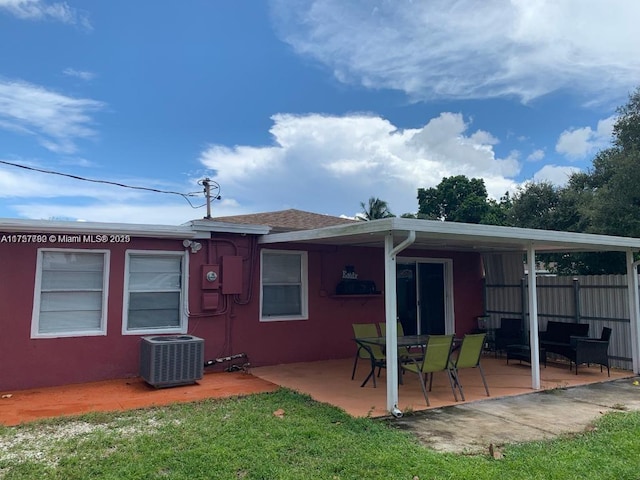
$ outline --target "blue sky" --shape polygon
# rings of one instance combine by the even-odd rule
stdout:
[[[195,209],[181,196],[89,182],[12,166],[7,163],[86,178],[180,193],[201,192],[200,179],[208,177],[219,184],[221,198],[212,204],[213,217],[294,208],[328,214],[354,216],[371,195],[387,201],[393,214],[417,212],[417,188],[436,186],[444,177],[459,174],[483,178],[490,195],[496,198],[530,180],[563,184],[571,171],[589,168],[595,152],[609,145],[616,110],[640,84],[640,2],[633,0],[484,1],[336,0],[189,0],[184,2],[131,0],[0,0],[0,162],[0,217],[144,223],[179,224],[206,215],[204,208]],[[194,206],[203,205],[201,194],[190,199]]]

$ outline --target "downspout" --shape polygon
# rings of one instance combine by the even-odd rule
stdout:
[[[395,247],[393,245],[393,232],[389,232],[385,237],[385,308],[386,330],[386,345],[395,347],[386,349],[387,369],[387,410],[396,417],[402,417],[402,412],[398,407],[398,367],[397,330],[397,303],[396,280],[396,255],[405,249],[415,242],[416,235],[415,231],[410,231],[407,238]]]
[[[633,261],[633,251],[629,250],[626,252],[628,295],[628,304],[629,308],[631,337],[632,353],[632,364],[634,374],[640,374],[640,304],[638,286],[637,269],[640,261]]]
[[[529,316],[530,340],[531,365],[532,385],[532,389],[539,390],[541,386],[540,377],[539,348],[538,316],[536,266],[535,263],[535,248],[532,243],[527,251],[528,271],[528,294]]]

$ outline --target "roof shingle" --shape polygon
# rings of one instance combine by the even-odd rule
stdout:
[[[314,213],[293,209],[242,215],[211,218],[211,220],[216,221],[231,223],[258,225],[266,225],[272,228],[272,233],[290,231],[314,229],[338,225],[350,224],[356,222],[356,220],[328,215]]]

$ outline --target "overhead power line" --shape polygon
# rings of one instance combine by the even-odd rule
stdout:
[[[88,178],[76,175],[49,170],[38,168],[0,160],[0,164],[4,164],[6,165],[47,174],[56,175],[82,181],[110,185],[137,190],[147,191],[157,193],[177,195],[185,199],[193,209],[200,208],[208,204],[206,203],[196,206],[193,205],[189,198],[201,195],[204,192],[196,192],[184,193],[147,187],[135,186],[112,181]],[[219,192],[220,186],[215,182],[207,179]],[[218,194],[216,198],[220,198]]]

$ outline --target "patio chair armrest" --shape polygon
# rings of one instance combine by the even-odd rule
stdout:
[[[580,346],[589,347],[595,349],[603,348],[607,348],[609,344],[609,341],[605,341],[597,339],[585,338],[576,338],[576,347]]]
[[[411,363],[401,363],[400,366],[401,369],[411,371],[415,373],[420,373],[421,369],[420,365],[414,360],[413,361],[413,358]]]
[[[590,340],[589,337],[585,336],[575,335],[571,335],[569,338],[569,342],[571,346],[571,347],[575,348],[577,344],[578,341]]]

